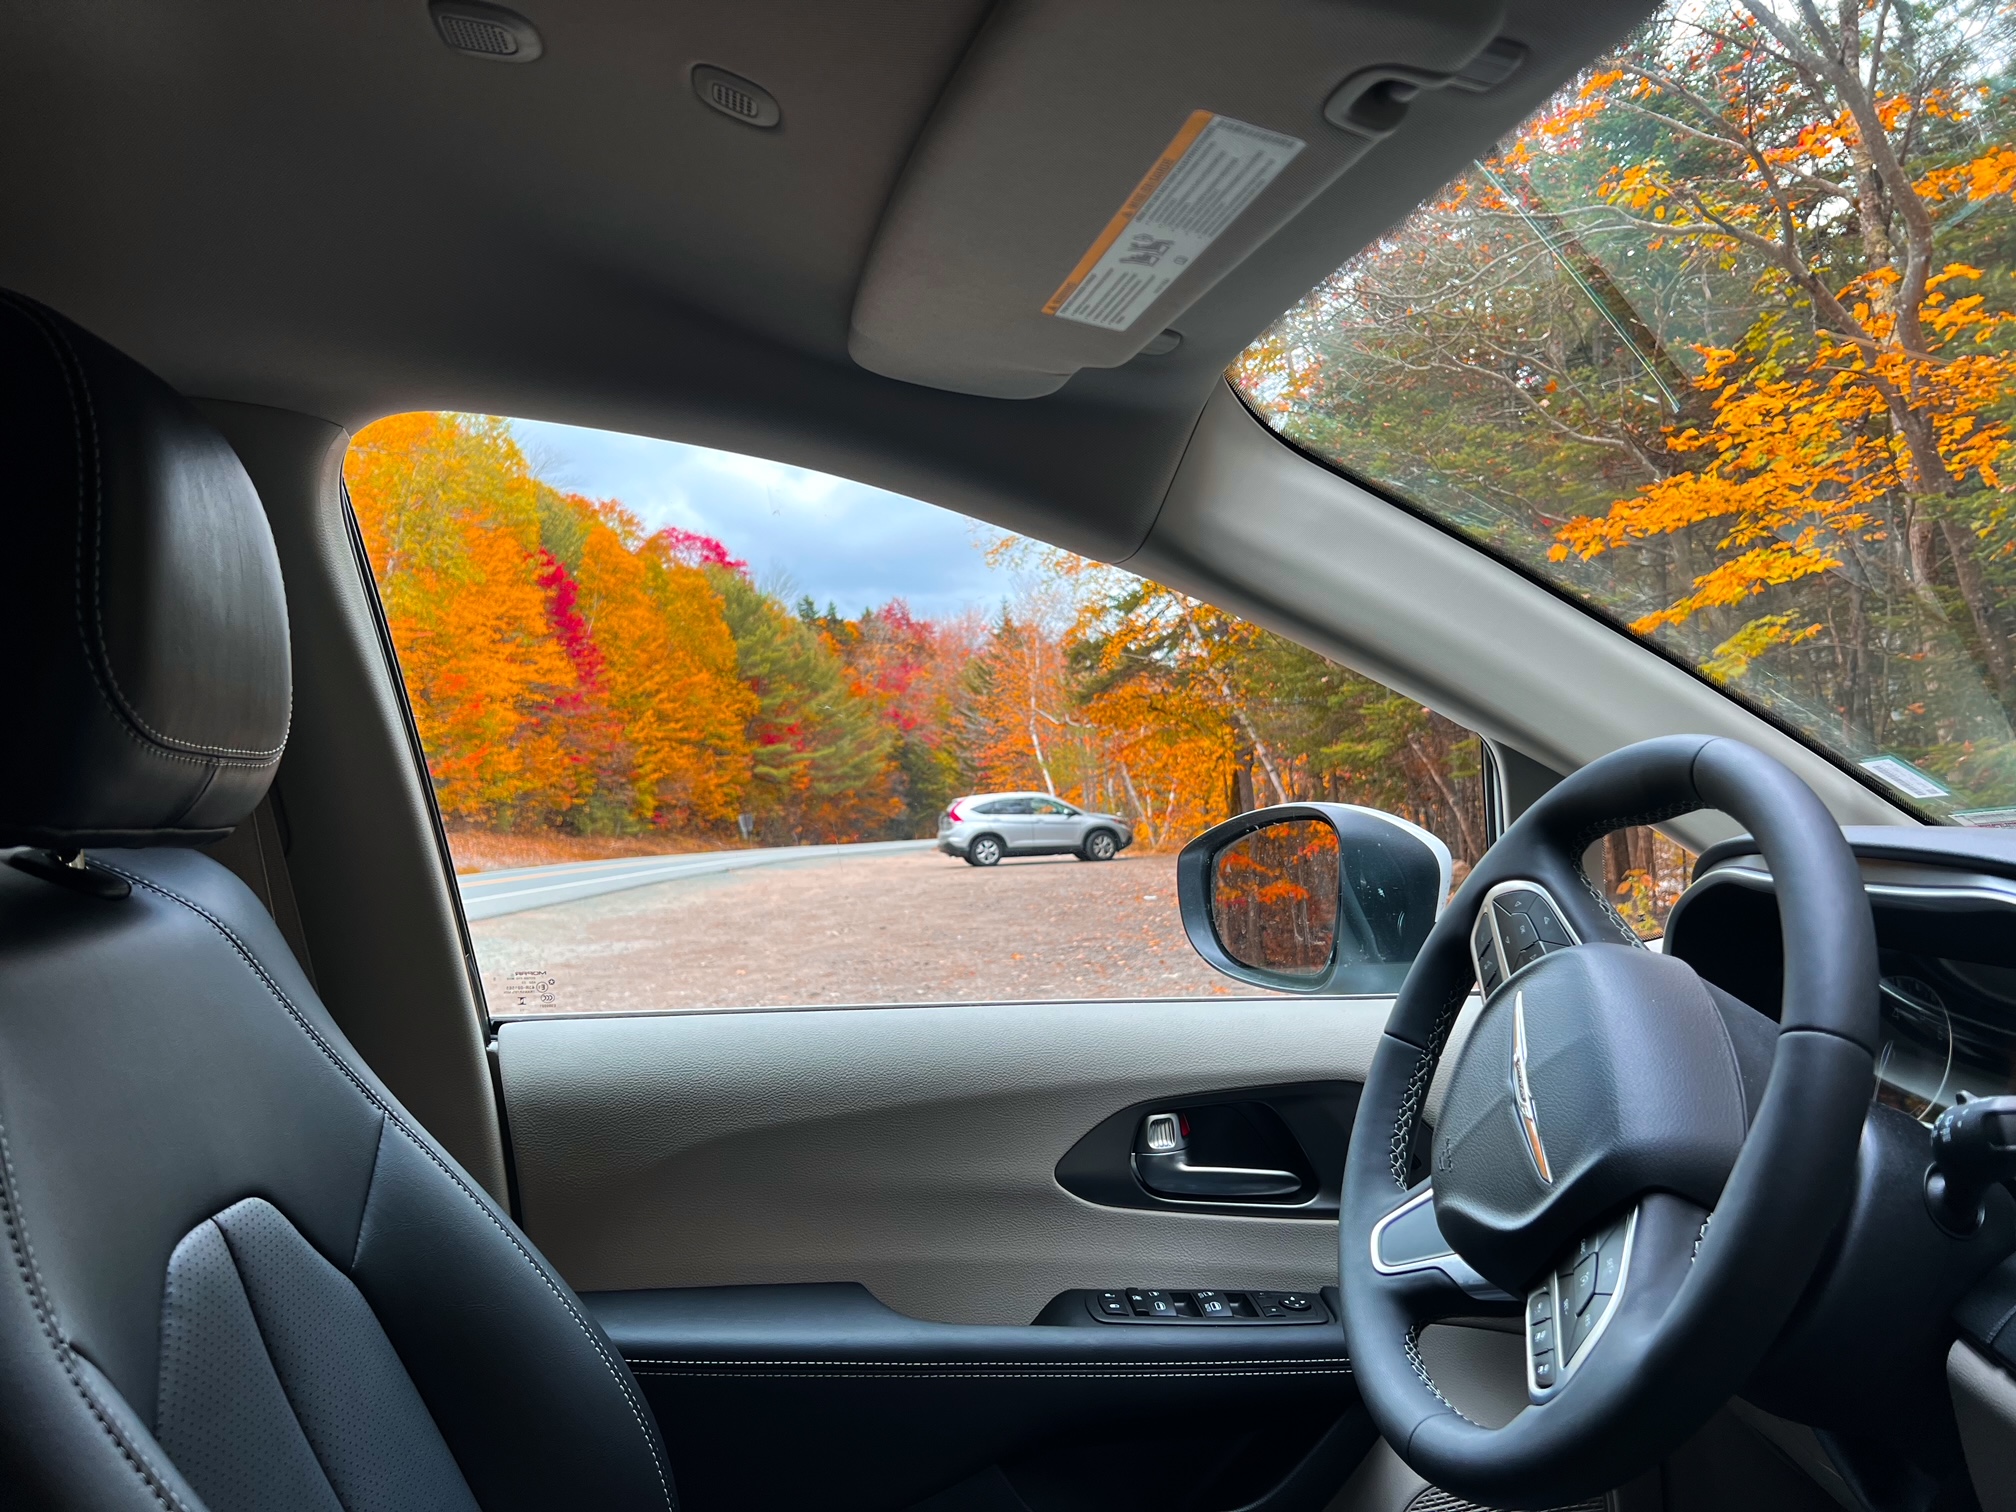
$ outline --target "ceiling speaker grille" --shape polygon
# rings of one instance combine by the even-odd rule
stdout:
[[[696,95],[707,106],[739,122],[764,129],[774,128],[781,121],[781,110],[774,96],[753,81],[711,65],[694,65],[691,78]]]
[[[508,29],[493,22],[463,15],[445,12],[437,15],[437,23],[443,39],[452,47],[465,52],[496,56],[510,56],[518,51],[517,39]]]
[[[485,0],[430,0],[429,10],[441,42],[466,56],[487,61],[517,64],[532,62],[543,55],[543,42],[537,29],[522,14]]]
[[[721,80],[717,79],[710,82],[708,89],[712,102],[728,113],[753,120],[762,113],[757,101],[748,93]]]

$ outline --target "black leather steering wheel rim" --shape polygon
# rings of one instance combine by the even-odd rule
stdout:
[[[1861,1129],[1870,1099],[1879,1018],[1874,928],[1855,859],[1831,814],[1795,774],[1762,752],[1730,739],[1681,735],[1642,742],[1589,764],[1548,792],[1482,859],[1428,938],[1399,995],[1369,1072],[1346,1158],[1340,1211],[1342,1310],[1359,1390],[1376,1424],[1400,1457],[1437,1486],[1492,1505],[1541,1505],[1605,1491],[1647,1468],[1692,1433],[1741,1386],[1788,1318],[1849,1201]],[[1619,1299],[1618,1316],[1573,1378],[1499,1428],[1469,1421],[1439,1392],[1415,1344],[1427,1321],[1490,1310],[1442,1275],[1393,1277],[1372,1264],[1373,1228],[1405,1200],[1424,1100],[1456,1017],[1475,987],[1468,937],[1482,899],[1497,884],[1524,879],[1546,888],[1584,943],[1637,950],[1639,943],[1580,869],[1580,855],[1605,832],[1705,808],[1727,812],[1755,836],[1775,882],[1785,946],[1784,998],[1770,1074],[1711,1215],[1655,1188],[1637,1210],[1647,1281]]]

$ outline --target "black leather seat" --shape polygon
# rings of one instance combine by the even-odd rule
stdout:
[[[290,701],[286,613],[279,568],[259,499],[229,446],[178,396],[142,368],[44,308],[0,294],[0,435],[9,466],[0,606],[7,725],[0,747],[0,846],[22,847],[0,871],[0,1500],[13,1507],[403,1512],[573,1507],[664,1512],[675,1498],[659,1435],[628,1369],[567,1286],[474,1181],[419,1127],[349,1048],[258,902],[229,872],[192,848],[229,832],[260,800],[284,746]]]

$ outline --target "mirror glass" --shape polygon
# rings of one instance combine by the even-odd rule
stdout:
[[[1219,851],[1212,863],[1211,918],[1221,948],[1241,965],[1287,976],[1320,976],[1329,967],[1336,941],[1340,854],[1336,830],[1320,819],[1299,818],[1275,822],[1252,831]]]

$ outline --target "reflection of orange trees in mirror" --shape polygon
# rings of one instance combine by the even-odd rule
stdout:
[[[1339,887],[1340,850],[1335,830],[1320,820],[1294,819],[1267,825],[1226,846],[1213,860],[1211,898],[1212,920],[1221,944],[1234,959],[1249,966],[1295,976],[1317,976],[1328,966],[1334,948]]]
[[[1448,836],[1461,856],[1482,843],[1476,745],[1462,730],[1311,652],[1164,587],[1065,553],[1006,538],[992,551],[1010,586],[999,609],[928,621],[897,600],[853,615],[763,590],[722,542],[674,527],[652,531],[620,503],[563,493],[538,478],[502,420],[416,413],[368,426],[352,443],[344,473],[384,602],[442,810],[452,829],[731,844],[745,815],[755,844],[929,836],[944,805],[966,791],[1031,788],[1133,820],[1141,850],[1176,846],[1229,814],[1284,799],[1335,798],[1394,809]]]

